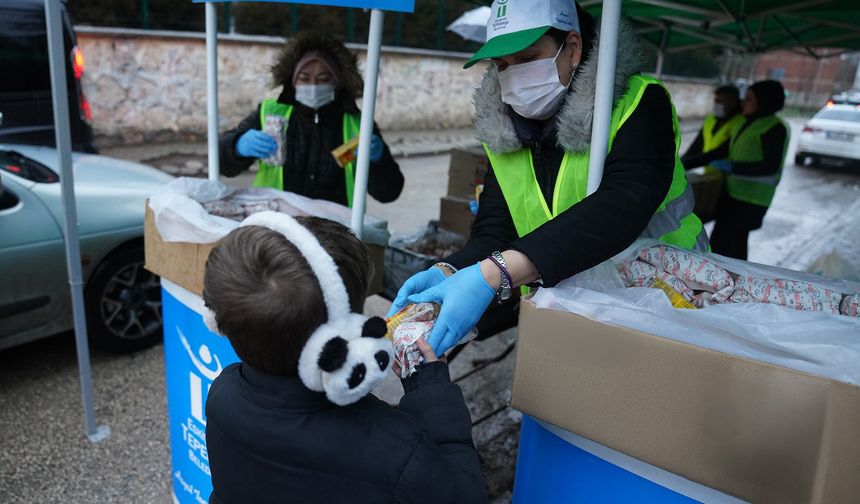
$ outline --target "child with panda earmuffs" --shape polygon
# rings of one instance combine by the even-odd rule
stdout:
[[[393,355],[383,319],[361,315],[372,265],[364,245],[345,226],[326,219],[265,212],[252,215],[214,247],[207,262],[204,283],[207,325],[214,331],[226,335],[242,362],[227,366],[211,386],[206,405],[206,438],[213,485],[210,503],[282,502],[297,503],[378,503],[385,502],[480,503],[488,500],[471,432],[471,419],[459,386],[451,383],[446,362],[439,360],[426,342],[420,348],[426,360],[403,384],[405,393],[397,409],[370,394],[391,369]]]

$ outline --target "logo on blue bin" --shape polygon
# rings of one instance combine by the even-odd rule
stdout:
[[[172,459],[173,489],[177,501],[182,504],[207,503],[212,490],[211,473],[205,435],[206,424],[205,401],[212,383],[225,366],[239,360],[227,339],[209,331],[198,313],[184,304],[163,288],[163,304],[166,379],[167,385],[170,442]]]

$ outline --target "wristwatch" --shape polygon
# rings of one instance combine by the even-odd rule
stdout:
[[[489,257],[496,265],[500,271],[500,286],[497,292],[498,301],[500,304],[511,297],[512,293],[512,280],[509,273],[504,259],[500,251],[494,251]]]

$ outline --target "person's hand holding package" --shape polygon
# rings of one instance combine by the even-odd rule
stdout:
[[[397,295],[392,304],[387,316],[389,319],[393,316],[407,305],[407,299],[410,295],[420,293],[437,285],[445,280],[446,276],[442,269],[434,265],[426,270],[415,274],[406,280],[399,290]]]
[[[236,152],[239,156],[249,158],[266,158],[274,154],[277,148],[277,142],[269,135],[259,130],[251,129],[240,136],[236,144]]]
[[[476,324],[496,294],[481,272],[479,263],[459,271],[438,284],[420,293],[408,296],[407,301],[411,303],[441,303],[441,310],[429,337],[429,342],[437,355],[443,354],[458,343]]]

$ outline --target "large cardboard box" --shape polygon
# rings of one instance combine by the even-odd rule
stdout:
[[[439,227],[456,233],[461,235],[467,239],[469,238],[474,217],[469,207],[469,199],[448,196],[440,198],[440,210]]]
[[[478,148],[472,149],[452,149],[449,167],[448,196],[470,199],[475,199],[475,187],[483,183],[488,167],[488,160],[484,151]]]
[[[602,324],[574,314],[537,308],[531,301],[522,301],[511,406],[530,415],[691,480],[754,503],[860,503],[860,387],[689,345],[632,330]]]
[[[205,264],[209,254],[217,243],[206,244],[179,242],[164,242],[156,227],[153,214],[147,203],[144,232],[145,268],[161,277],[169,280],[194,293],[202,296]],[[374,274],[370,282],[368,295],[379,293],[382,289],[384,247],[376,245],[367,245],[374,265]]]

